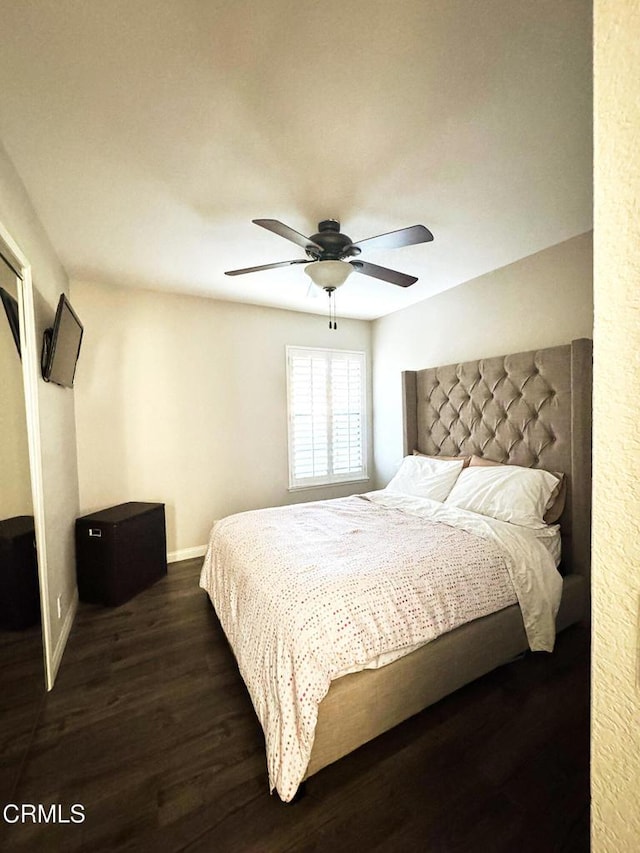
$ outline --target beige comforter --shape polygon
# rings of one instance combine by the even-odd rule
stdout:
[[[432,502],[422,502],[418,512],[385,505],[385,499],[355,497],[240,513],[215,523],[200,582],[209,594],[237,660],[265,734],[270,784],[286,802],[293,797],[306,771],[313,744],[318,705],[328,691],[332,679],[345,672],[389,662],[414,648],[464,623],[516,603],[520,584],[508,546],[486,531],[481,535],[453,526],[456,518],[474,515],[460,511],[445,513],[446,523],[429,521],[425,516],[443,510]],[[547,561],[556,575],[550,556],[538,552],[537,559]]]

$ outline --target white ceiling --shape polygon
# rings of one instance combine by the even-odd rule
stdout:
[[[419,282],[407,290],[361,275],[352,275],[338,295],[339,316],[376,318],[591,229],[591,3],[584,0],[335,0],[100,0],[0,0],[2,47],[0,54],[0,135],[70,278],[189,293],[309,311],[325,311],[325,299],[309,300],[302,266],[230,278],[224,270],[303,257],[303,250],[251,223],[252,218],[275,218],[310,236],[322,218],[337,218],[353,241],[422,222],[436,235],[433,244],[364,253],[361,258],[419,276]]]

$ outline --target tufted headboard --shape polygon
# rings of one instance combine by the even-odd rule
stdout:
[[[560,520],[563,548],[562,573],[590,574],[592,340],[578,339],[567,345],[403,373],[404,453],[409,454],[415,450],[430,455],[477,455],[501,462],[565,473],[567,485],[567,500]]]

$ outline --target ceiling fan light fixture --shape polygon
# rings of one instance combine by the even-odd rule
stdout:
[[[304,268],[305,272],[316,286],[323,289],[330,289],[334,290],[343,285],[353,269],[350,263],[338,260],[325,260],[308,263]]]

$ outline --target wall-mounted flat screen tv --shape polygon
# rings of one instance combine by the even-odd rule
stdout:
[[[0,297],[4,306],[5,311],[14,341],[19,355],[21,355],[19,328],[19,310],[17,301],[10,293],[0,286]]]
[[[47,381],[53,382],[64,387],[73,387],[75,372],[83,334],[83,326],[65,295],[61,294],[58,304],[53,327],[45,331],[43,347],[42,368],[43,378]]]

